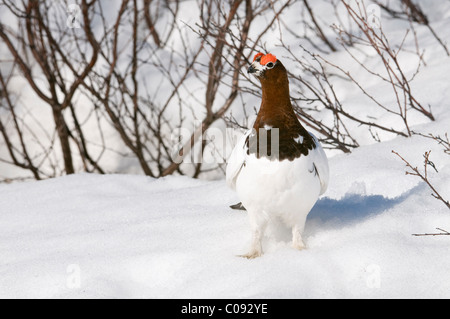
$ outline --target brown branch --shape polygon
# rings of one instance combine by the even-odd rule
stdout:
[[[14,164],[19,167],[30,170],[36,180],[41,180],[39,169],[34,165],[27,148],[25,142],[24,138],[23,133],[19,125],[17,115],[14,109],[13,103],[9,94],[7,84],[3,75],[0,70],[1,93],[0,98],[4,97],[10,113],[12,117],[15,129],[19,139],[23,157],[26,164],[19,161],[16,157],[13,144],[9,137],[9,135],[0,119],[0,132],[2,133],[7,149]]]
[[[395,19],[402,19],[411,21],[427,27],[434,37],[445,51],[448,56],[450,56],[450,52],[443,40],[440,38],[432,27],[428,18],[418,4],[416,4],[411,0],[401,0],[402,6],[402,11],[397,11],[391,8],[387,5],[378,0],[372,0]]]
[[[162,47],[160,37],[155,27],[151,14],[150,7],[153,0],[143,0],[144,4],[143,8],[145,20],[152,36],[155,43],[158,47]]]
[[[5,32],[3,24],[0,23],[0,37],[4,42],[7,46],[9,51],[20,68],[26,80],[27,80],[31,87],[38,96],[40,98],[45,102],[49,104],[53,102],[52,98],[46,95],[39,87],[36,83],[30,67],[27,64],[25,60],[24,60],[19,52],[19,49],[15,48],[9,36]]]
[[[303,0],[303,2],[307,10],[316,29],[319,36],[325,44],[329,47],[332,52],[336,52],[337,50],[334,45],[330,42],[324,33],[322,29],[318,23],[316,19],[312,9],[309,4],[307,0]]]
[[[231,106],[238,94],[240,69],[243,63],[243,51],[247,41],[250,24],[253,19],[253,10],[251,4],[251,0],[246,0],[246,15],[241,36],[239,47],[235,48],[236,52],[233,62],[233,70],[231,87],[231,91],[220,109],[214,112],[213,107],[216,95],[221,81],[224,76],[223,71],[224,64],[223,63],[224,56],[223,51],[227,44],[225,38],[231,24],[237,15],[238,9],[243,1],[241,0],[235,0],[232,4],[224,23],[219,28],[218,34],[214,36],[215,43],[213,48],[213,52],[208,65],[208,79],[206,87],[205,102],[206,116],[201,125],[197,128],[186,143],[177,151],[175,160],[163,171],[162,176],[172,175],[179,168],[184,159],[189,153],[194,146],[200,139],[202,143],[202,150],[204,147],[202,137],[208,128],[217,120],[222,118]],[[208,20],[203,22],[206,33],[202,36],[205,38],[210,35],[207,23],[212,22]],[[200,167],[198,165],[193,176],[198,176]],[[208,15],[211,19],[210,13],[210,7],[208,7]]]
[[[412,109],[419,111],[430,119],[434,120],[432,113],[421,105],[414,96],[411,88],[410,83],[419,71],[421,64],[419,61],[417,69],[411,79],[407,79],[399,61],[399,53],[402,49],[404,43],[409,32],[407,31],[398,49],[394,50],[382,28],[375,30],[368,24],[366,9],[363,2],[357,1],[357,8],[350,6],[346,1],[342,1],[350,19],[358,28],[361,35],[356,35],[351,32],[336,26],[333,26],[339,37],[341,43],[344,49],[354,61],[356,61],[365,71],[374,76],[389,84],[395,99],[396,109],[381,103],[377,97],[371,94],[366,89],[350,72],[318,55],[313,55],[314,59],[318,60],[341,72],[344,76],[356,85],[361,92],[379,107],[388,112],[401,118],[406,132],[396,127],[385,127],[382,123],[378,124],[376,121],[361,119],[346,111],[340,106],[337,112],[344,117],[369,127],[370,134],[377,140],[377,134],[372,132],[372,128],[376,128],[403,136],[411,136],[411,132],[408,121],[409,110]],[[384,76],[370,68],[362,60],[352,53],[350,46],[356,47],[356,45],[367,46],[373,49],[381,61],[387,74]],[[347,38],[351,40],[349,45]],[[421,62],[423,56],[419,56]],[[324,73],[319,71],[319,74]]]
[[[393,150],[392,149],[392,153],[396,154],[406,165],[411,171],[406,171],[406,175],[418,176],[419,177],[427,184],[432,191],[433,192],[431,195],[442,202],[446,205],[449,210],[450,208],[450,202],[442,197],[431,183],[428,177],[427,166],[431,164],[430,163],[429,158],[431,151],[425,153],[424,156],[425,157],[424,164],[424,173],[421,173],[417,167],[414,167],[406,160],[399,154]]]
[[[448,134],[449,133],[445,133],[445,138],[443,138],[440,136],[439,135],[435,136],[434,134],[430,133],[427,135],[417,132],[413,132],[415,131],[411,132],[415,135],[418,135],[427,138],[435,140],[438,144],[443,146],[444,148],[444,150],[443,150],[445,154],[450,155],[450,140]]]

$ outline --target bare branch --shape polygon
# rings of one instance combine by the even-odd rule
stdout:
[[[440,233],[431,233],[415,234],[411,234],[414,236],[449,236],[450,234],[450,232],[447,231],[440,228],[435,228],[440,231],[442,232]]]
[[[427,166],[431,164],[430,163],[429,158],[431,151],[425,152],[424,157],[424,173],[420,172],[418,168],[413,166],[399,154],[393,150],[392,149],[392,153],[393,153],[399,157],[406,165],[410,170],[411,171],[406,171],[406,175],[410,175],[420,177],[429,187],[432,191],[433,192],[431,195],[442,202],[450,209],[450,202],[442,197],[432,184],[428,178]]]

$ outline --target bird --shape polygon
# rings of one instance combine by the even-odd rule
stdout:
[[[247,210],[252,236],[251,247],[248,253],[241,256],[252,260],[263,255],[262,241],[268,224],[279,218],[292,232],[292,247],[300,251],[306,248],[302,237],[307,216],[319,198],[327,189],[329,181],[329,167],[327,157],[318,139],[304,128],[292,107],[287,70],[280,60],[273,54],[256,53],[247,72],[257,78],[261,84],[262,94],[261,104],[254,124],[236,143],[227,162],[226,173],[227,186],[235,190],[241,202],[234,207]]]

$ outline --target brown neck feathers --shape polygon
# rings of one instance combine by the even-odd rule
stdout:
[[[289,88],[289,84],[286,70],[279,60],[273,69],[268,70],[259,78],[262,86],[262,103],[256,120],[253,127],[256,132],[255,139],[249,138],[247,144],[249,147],[249,154],[255,153],[257,157],[268,157],[273,159],[274,155],[279,160],[287,159],[291,161],[303,155],[307,155],[315,146],[314,140],[306,130],[300,123],[293,109],[290,99]],[[275,138],[272,137],[272,129],[279,129],[277,133]],[[262,141],[262,139],[267,139],[267,141]]]

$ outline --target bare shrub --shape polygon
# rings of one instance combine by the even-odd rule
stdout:
[[[61,10],[61,6],[54,6],[48,1],[29,1],[18,5],[13,1],[3,1],[2,5],[10,10],[10,13],[16,17],[17,23],[14,27],[0,23],[0,38],[10,54],[2,60],[2,66],[11,69],[11,76],[4,77],[2,72],[2,84],[6,102],[9,106],[10,114],[14,120],[15,132],[21,142],[22,157],[26,162],[26,167],[18,165],[31,171],[37,180],[43,175],[51,177],[62,173],[71,174],[75,172],[74,157],[73,149],[75,145],[87,171],[104,172],[95,159],[91,156],[84,133],[80,125],[81,121],[75,109],[74,103],[78,91],[87,77],[92,72],[98,57],[98,47],[90,28],[90,18],[87,13],[93,2],[82,1],[82,9],[85,21],[82,30],[83,34],[72,40],[64,20],[49,21],[51,14]],[[58,138],[59,145],[63,163],[62,167],[54,168],[53,173],[38,173],[43,164],[33,163],[32,157],[41,162],[49,159],[53,149],[53,137],[47,145],[39,140],[42,149],[41,156],[34,157],[29,155],[25,147],[26,134],[33,136],[35,132],[26,132],[23,126],[16,124],[22,121],[16,109],[17,105],[12,106],[10,102],[11,98],[8,87],[9,79],[19,74],[40,101],[47,106],[54,122],[54,132]],[[17,165],[20,160],[14,158],[12,150],[16,146],[8,145],[9,152],[13,159],[13,163]],[[73,122],[73,129],[68,126],[68,116]],[[59,166],[58,162],[46,166]],[[48,136],[52,136],[53,132],[46,131]],[[80,54],[85,58],[80,60]]]
[[[382,8],[387,13],[394,18],[407,20],[411,23],[411,27],[414,28],[412,24],[417,24],[426,26],[430,32],[444,50],[449,57],[450,53],[446,43],[440,38],[434,29],[433,29],[427,16],[418,3],[411,0],[401,0],[400,3],[396,3],[397,9],[392,2],[388,2],[379,0],[374,0],[374,2]]]
[[[335,27],[344,48],[354,61],[370,74],[379,78],[383,83],[388,83],[392,90],[397,106],[396,110],[384,105],[371,95],[360,85],[356,81],[349,72],[334,64],[328,63],[338,69],[352,81],[357,84],[364,94],[385,111],[399,116],[402,120],[408,136],[411,136],[411,132],[408,122],[408,112],[411,110],[417,111],[424,115],[431,120],[434,120],[431,110],[427,109],[415,98],[410,84],[419,71],[421,57],[416,70],[409,78],[406,74],[400,62],[399,56],[409,31],[405,31],[405,36],[402,42],[398,48],[394,49],[384,31],[381,25],[379,29],[374,28],[369,24],[365,6],[361,3],[357,1],[357,8],[354,8],[344,1],[342,2],[348,12],[349,16],[361,32],[362,36],[355,34],[351,34],[345,30]],[[351,50],[346,44],[344,39],[352,36],[354,45],[359,45],[372,48],[378,57],[384,67],[385,73],[382,74],[366,66]]]
[[[288,0],[275,7],[264,1],[237,0],[231,1],[198,0],[196,8],[200,23],[195,25],[181,20],[179,14],[188,4],[182,1],[143,0],[99,1],[80,1],[78,5],[72,5],[67,1],[26,1],[19,3],[8,0],[2,0],[0,6],[9,13],[16,25],[0,24],[0,44],[7,54],[0,62],[2,82],[2,116],[0,120],[0,135],[5,141],[6,154],[3,162],[29,171],[36,180],[84,171],[88,172],[107,173],[104,162],[112,155],[136,162],[144,174],[153,177],[167,176],[174,173],[198,177],[203,173],[218,168],[221,164],[207,165],[200,158],[209,141],[202,138],[204,133],[224,116],[242,92],[239,82],[245,75],[241,70],[243,65],[248,63],[263,34],[272,27],[282,13],[294,1]],[[37,112],[34,107],[24,104],[19,95],[16,102],[12,102],[15,93],[11,79],[25,79],[26,90],[32,90],[42,111],[51,114],[54,126],[37,132],[35,127],[27,129],[30,114]],[[269,18],[258,32],[250,40],[249,31],[252,23],[261,14]],[[180,128],[191,128],[190,137],[179,142],[176,132]],[[30,151],[29,142],[34,139],[38,140],[39,146]],[[199,158],[199,161],[183,161],[189,156]],[[116,138],[111,138],[111,132],[115,132]]]
[[[428,172],[428,166],[432,167],[437,172],[436,168],[434,164],[430,159],[431,151],[425,152],[424,157],[423,171],[420,171],[417,166],[414,166],[411,164],[398,153],[393,150],[392,152],[400,158],[406,165],[409,170],[406,171],[406,175],[410,175],[419,177],[423,181],[425,182],[432,191],[432,196],[442,202],[446,207],[450,209],[450,204],[449,200],[443,198],[429,179]]]

